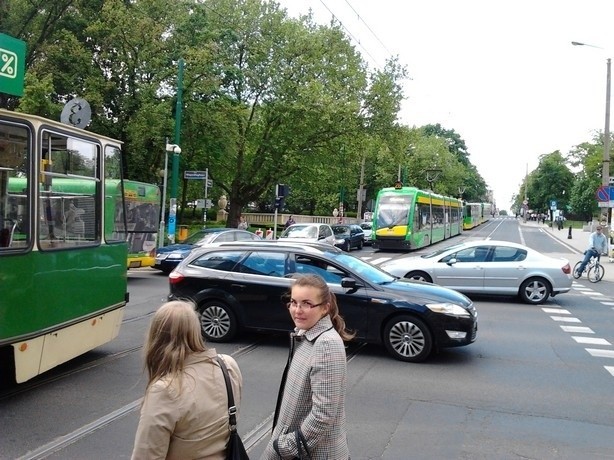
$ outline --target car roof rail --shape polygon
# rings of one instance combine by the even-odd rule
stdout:
[[[248,240],[244,241],[237,241],[213,243],[206,247],[237,247],[241,246],[250,247],[262,247],[271,248],[275,247],[277,248],[282,247],[308,249],[317,249],[321,251],[342,252],[342,250],[328,243],[306,242],[275,240]]]

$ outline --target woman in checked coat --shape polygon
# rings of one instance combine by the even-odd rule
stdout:
[[[289,357],[281,382],[273,424],[273,433],[261,460],[272,460],[302,458],[336,460],[348,460],[349,456],[346,432],[345,405],[345,396],[347,381],[346,353],[343,341],[354,337],[345,328],[345,322],[339,314],[335,296],[322,278],[316,275],[305,275],[297,278],[292,286],[287,307],[296,327],[291,336]]]

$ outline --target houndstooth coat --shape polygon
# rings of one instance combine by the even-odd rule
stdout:
[[[333,327],[330,317],[326,316],[301,336],[292,332],[289,360],[282,381],[276,411],[276,420],[271,439],[261,459],[268,460],[291,459],[298,456],[295,432],[299,427],[304,437],[312,460],[349,460],[349,451],[347,443],[345,412],[345,396],[347,381],[347,368],[345,346],[340,336]],[[279,453],[274,450],[275,443]],[[303,452],[303,458],[307,458]]]

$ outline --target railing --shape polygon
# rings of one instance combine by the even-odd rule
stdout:
[[[284,226],[289,217],[292,215],[296,223],[324,223],[328,224],[345,223],[360,223],[359,219],[352,217],[316,216],[290,214],[288,213],[279,213],[277,216],[277,226]],[[250,225],[263,226],[273,226],[275,222],[275,215],[272,213],[242,213],[246,220]],[[227,212],[218,211],[217,218],[218,221],[225,221],[227,216]]]

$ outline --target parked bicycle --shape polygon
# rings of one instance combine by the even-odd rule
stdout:
[[[582,273],[579,272],[579,268],[582,262],[580,261],[576,263],[572,272],[575,279],[579,279],[583,274],[587,274],[587,277],[590,282],[595,283],[599,281],[603,278],[605,271],[604,267],[600,263],[600,255],[596,255],[591,257],[588,264],[585,267]]]

